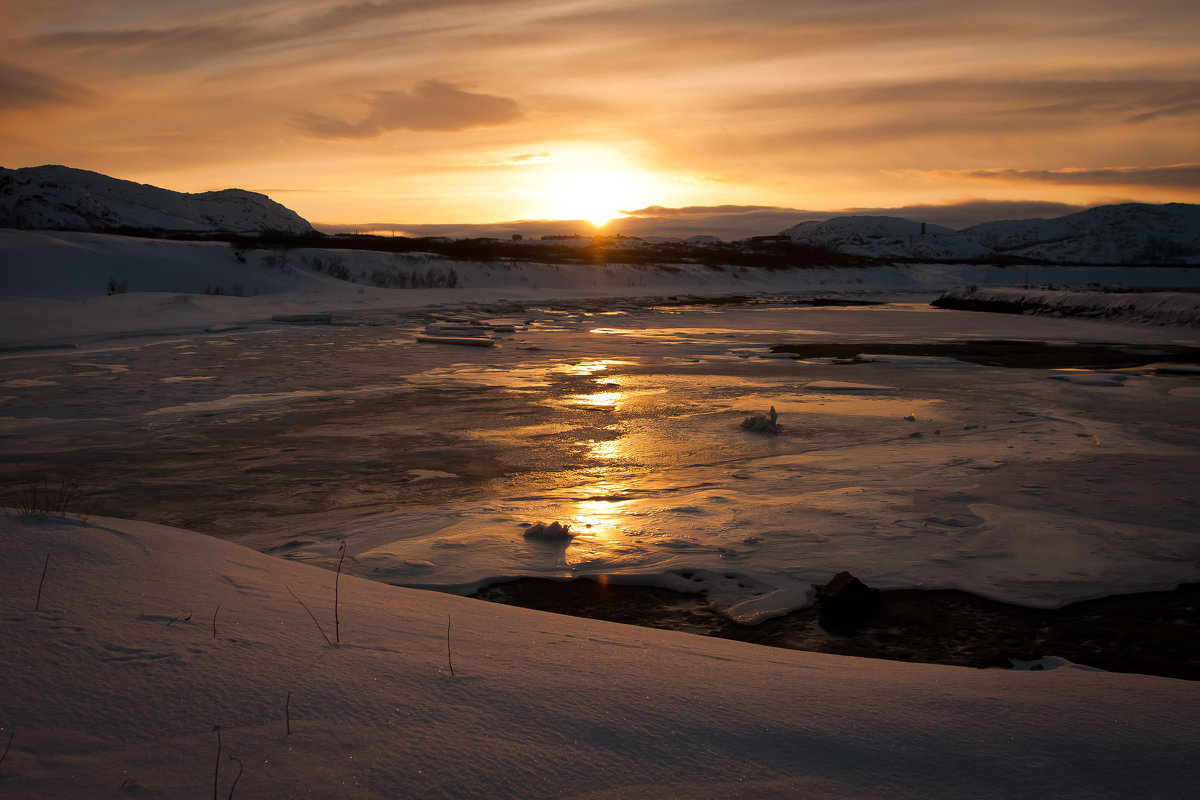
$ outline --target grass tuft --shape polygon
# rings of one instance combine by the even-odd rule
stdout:
[[[44,478],[39,481],[23,478],[12,494],[11,504],[20,516],[36,516],[49,515],[65,517],[78,491],[78,480],[75,476],[63,474],[56,479]]]

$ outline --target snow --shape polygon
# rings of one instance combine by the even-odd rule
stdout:
[[[1058,218],[983,223],[960,231],[963,237],[997,253],[1053,262],[1101,264],[1126,263],[1200,263],[1200,206],[1177,203],[1154,205],[1130,203],[1095,208]]]
[[[719,271],[692,264],[676,265],[670,270],[624,265],[494,264],[431,260],[429,256],[302,248],[285,251],[262,249],[241,251],[224,244],[166,241],[91,233],[0,230],[0,347],[75,344],[86,338],[122,333],[184,330],[245,323],[284,314],[323,312],[361,313],[370,309],[422,308],[434,304],[512,301],[522,303],[587,298],[641,298],[681,294],[710,295],[776,292],[821,294],[851,292],[889,296],[918,294],[931,296],[956,288],[1020,286],[1029,283],[1030,269],[977,265],[930,264],[872,268],[772,270],[738,269]],[[1199,268],[1043,267],[1034,272],[1038,281],[1065,287],[1083,287],[1093,283],[1129,287],[1200,287]],[[380,288],[365,282],[351,283],[314,270],[313,264],[337,258],[355,276],[391,269],[399,271],[456,270],[460,289]],[[109,296],[110,281],[124,285],[126,293]],[[220,288],[222,295],[203,294]]]
[[[121,230],[183,232],[229,232],[252,233],[268,231],[302,234],[311,231],[311,226],[295,213],[264,195],[239,189],[187,194],[113,178],[102,174],[56,165],[14,169],[0,169],[0,227],[57,230]]]
[[[1006,287],[979,287],[973,286],[947,291],[938,302],[954,308],[973,303],[994,304],[1016,313],[1109,319],[1127,322],[1161,325],[1200,325],[1200,292],[1117,292],[1071,291]]]
[[[1186,372],[1073,373],[987,368],[942,357],[879,355],[875,343],[936,341],[1121,342],[1134,347],[1197,341],[1192,329],[936,310],[921,302],[838,308],[796,305],[791,297],[852,291],[890,300],[931,299],[937,291],[974,282],[1022,284],[1030,271],[946,264],[840,270],[715,271],[689,264],[667,272],[652,267],[452,262],[459,288],[382,288],[338,280],[308,265],[338,257],[355,274],[394,262],[393,254],[303,249],[285,254],[289,269],[253,250],[239,262],[230,247],[101,235],[0,231],[0,382],[0,431],[27,454],[89,452],[89,441],[129,440],[120,463],[158,452],[158,428],[182,436],[257,419],[287,419],[297,454],[276,471],[236,467],[247,496],[308,496],[285,481],[317,455],[403,438],[384,455],[338,468],[373,473],[331,495],[328,513],[282,513],[241,524],[231,497],[219,505],[221,533],[273,551],[293,537],[308,537],[306,546],[279,550],[289,558],[330,566],[344,537],[354,544],[352,572],[395,583],[467,592],[489,581],[522,575],[562,578],[583,575],[705,592],[714,609],[748,624],[811,602],[811,589],[846,567],[880,588],[959,587],[994,599],[1050,608],[1106,594],[1163,589],[1200,578],[1187,487],[1197,479],[1193,396]],[[998,566],[1034,559],[1044,542],[1019,535],[1026,528],[1057,530],[1055,508],[1076,508],[1095,542],[1058,581],[1035,569],[1025,579]],[[1049,267],[1037,273],[1063,283],[1149,285],[1200,280],[1194,269]],[[860,359],[769,358],[772,344],[860,341]],[[518,526],[536,519],[559,520],[576,534],[566,549],[531,549]],[[654,298],[755,292],[775,300],[755,306],[654,306]],[[490,453],[546,479],[523,487],[499,481],[473,489]],[[746,436],[737,424],[771,406],[781,414],[781,436]],[[161,480],[209,486],[229,483],[225,462]],[[418,483],[446,493],[432,506],[384,501]],[[479,331],[487,348],[419,343],[419,336]],[[245,296],[196,294],[199,287],[237,279]],[[307,415],[320,407],[350,412],[314,428]],[[174,505],[170,519],[193,519],[192,500]],[[130,284],[126,294],[104,295],[109,276]],[[236,445],[254,450],[262,436],[252,429]],[[1029,488],[1036,476],[1053,477],[1048,489]],[[953,518],[963,523],[952,531],[929,521]],[[275,444],[259,458],[278,458]]]
[[[970,259],[992,255],[989,249],[964,239],[951,229],[940,225],[924,224],[897,217],[877,216],[845,216],[819,221],[806,221],[784,230],[781,234],[799,243],[823,247],[853,255],[938,259]]]
[[[421,262],[460,275],[459,288],[383,288],[335,279],[313,264],[335,257],[355,275],[416,268],[390,254],[304,250],[281,253],[95,234],[0,230],[0,435],[9,451],[45,461],[82,452],[122,503],[166,494],[168,503],[127,513],[197,515],[231,541],[150,523],[101,517],[21,518],[0,510],[0,749],[0,794],[17,797],[181,797],[216,793],[241,797],[353,796],[370,797],[1192,797],[1200,683],[1093,671],[1050,655],[1017,671],[989,671],[833,657],[527,611],[411,587],[464,591],[510,575],[579,576],[697,591],[726,616],[750,623],[810,603],[813,586],[846,567],[877,588],[948,587],[1047,609],[1101,594],[1161,589],[1200,579],[1193,495],[1199,472],[1194,365],[1126,370],[999,369],[933,356],[869,355],[877,343],[1021,340],[1050,346],[1112,342],[1139,348],[1200,343],[1181,317],[1053,318],[932,310],[924,301],[955,287],[1018,288],[1031,270],[947,263],[832,271]],[[1036,268],[1038,283],[1188,288],[1200,284],[1196,268]],[[861,342],[856,363],[759,357],[785,342]],[[798,307],[795,297],[830,292],[890,300],[886,307]],[[654,306],[681,295],[760,294],[757,306]],[[494,348],[427,346],[419,335],[480,330]],[[780,436],[748,436],[737,423],[768,406],[784,421]],[[554,542],[522,535],[538,518],[570,536]],[[301,498],[350,472],[316,511]],[[485,454],[496,452],[509,473],[487,474]],[[431,500],[392,500],[415,485]],[[281,481],[295,468],[306,489]]]
[[[11,747],[0,769],[4,795],[23,798],[228,796],[261,798],[315,796],[466,798],[617,797],[1003,798],[1030,796],[1186,798],[1195,790],[1200,683],[1080,669],[1060,659],[1047,659],[1025,671],[977,670],[827,656],[541,613],[386,585],[270,557],[226,541],[147,523],[107,519],[0,518],[0,596],[5,686],[0,732]]]
[[[849,216],[800,223],[781,232],[797,242],[823,247],[849,254],[886,258],[929,259],[979,259],[1013,257],[1044,263],[1087,264],[1200,264],[1200,206],[1177,203],[1158,205],[1130,203],[1097,207],[1055,219],[1037,219],[987,222],[958,231],[895,217]]]

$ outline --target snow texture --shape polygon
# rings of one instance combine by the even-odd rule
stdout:
[[[570,525],[555,521],[548,524],[540,522],[534,523],[528,526],[523,534],[525,537],[550,541],[562,541],[570,539],[573,535],[570,530]]]
[[[188,194],[118,179],[97,173],[56,165],[14,169],[0,169],[0,227],[40,230],[109,231],[120,230],[179,232],[223,232],[254,233],[266,231],[300,234],[311,232],[311,226],[297,214],[262,194],[238,189]]]
[[[828,248],[844,253],[884,258],[985,260],[992,258],[1015,258],[1043,263],[1080,264],[1200,264],[1200,206],[1177,203],[1158,205],[1130,203],[1097,207],[1055,219],[1034,219],[983,223],[956,232],[948,228],[892,217],[866,216],[837,217],[827,221],[804,221],[781,232],[797,242]]]
[[[1099,292],[1034,289],[965,287],[949,291],[935,302],[949,308],[976,307],[989,310],[1048,316],[1089,318],[1158,325],[1200,325],[1200,292]]]
[[[1030,671],[980,670],[826,656],[550,614],[394,587],[267,556],[228,542],[146,523],[105,519],[18,518],[0,514],[0,606],[1,742],[12,744],[0,768],[0,791],[12,798],[181,797],[541,798],[776,797],[838,798],[1193,797],[1200,770],[1194,755],[1200,735],[1200,683],[1079,669],[1059,659],[1029,665]]]

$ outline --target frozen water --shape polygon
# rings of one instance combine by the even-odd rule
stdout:
[[[503,319],[497,349],[418,345],[428,317],[374,313],[357,327],[250,325],[234,330],[133,340],[68,350],[16,352],[0,357],[0,434],[29,467],[77,469],[100,513],[135,514],[240,540],[293,559],[331,566],[343,539],[349,544],[346,571],[397,584],[467,591],[485,582],[522,575],[562,578],[591,575],[706,592],[716,609],[749,623],[809,602],[811,589],[845,568],[877,587],[960,588],[1005,601],[1044,608],[1111,593],[1160,589],[1200,578],[1194,492],[1200,473],[1196,376],[1143,369],[1070,371],[979,366],[944,357],[868,355],[881,343],[971,341],[1118,342],[1143,347],[1197,339],[1188,329],[1154,329],[1103,322],[934,311],[918,304],[829,309],[780,304],[774,306],[592,310],[541,308]],[[863,358],[761,359],[775,343],[863,342]],[[770,406],[779,411],[782,433],[764,438],[740,429],[741,420]],[[569,525],[572,538],[549,542],[523,535],[532,519]]]

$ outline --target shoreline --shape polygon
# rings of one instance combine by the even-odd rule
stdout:
[[[852,632],[831,633],[819,627],[817,606],[796,610],[753,626],[734,623],[708,608],[705,596],[656,587],[604,583],[584,577],[562,582],[543,578],[522,578],[486,586],[469,596],[479,599],[567,615],[725,638],[774,647],[848,656],[981,668],[992,667],[1011,668],[1016,664],[1054,656],[1101,670],[1200,681],[1200,583],[1184,584],[1174,590],[1110,596],[1076,603],[1054,610],[1033,609],[994,601],[957,590],[881,590],[881,607],[871,620]]]

